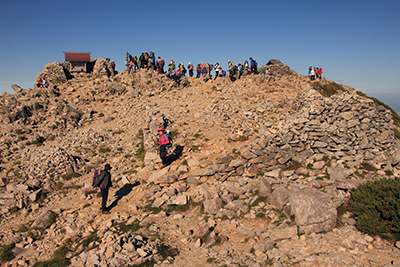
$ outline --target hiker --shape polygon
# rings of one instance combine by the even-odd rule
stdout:
[[[153,70],[157,69],[156,68],[155,59],[155,55],[153,51],[150,52],[149,61],[149,67],[147,68],[151,68]]]
[[[322,68],[320,67],[318,68],[317,69],[317,79],[318,77],[320,81],[322,77]]]
[[[185,76],[186,72],[186,68],[184,66],[183,62],[180,62],[179,67],[178,65],[178,70],[179,70],[181,75],[184,76]]]
[[[168,71],[175,71],[175,62],[171,59],[168,65]]]
[[[145,57],[143,52],[139,57],[139,65],[141,69],[144,68],[145,62]]]
[[[143,68],[147,68],[148,70],[149,64],[149,55],[147,51],[145,51],[145,53],[143,55],[144,59],[143,62],[144,60]]]
[[[238,68],[238,78],[239,80],[242,75],[243,73],[243,68],[244,70],[243,65],[242,63],[239,63]]]
[[[168,136],[165,132],[164,128],[160,127],[159,127],[157,131],[159,134],[160,135],[157,143],[159,144],[159,154],[162,161],[162,164],[161,169],[165,167],[166,167],[167,163],[167,158],[166,160],[167,152],[167,148],[166,146],[170,143],[169,140]]]
[[[116,65],[114,61],[112,61],[111,64],[114,75],[115,73],[115,69]]]
[[[132,69],[133,64],[134,66],[133,59],[129,62],[128,67],[128,73],[129,75]]]
[[[203,62],[201,65],[202,75],[202,77],[205,77],[207,75],[208,71],[208,70],[205,64]]]
[[[257,65],[256,60],[255,60],[251,57],[249,58],[250,62],[250,69],[252,73],[257,74]]]
[[[311,74],[310,78],[313,82],[315,79],[315,68],[314,66],[311,70]]]
[[[110,214],[110,212],[106,205],[107,203],[109,188],[112,187],[111,175],[110,171],[112,168],[109,164],[105,164],[104,171],[101,172],[99,177],[97,181],[92,188],[96,187],[100,187],[102,197],[102,201],[101,208],[103,214]]]
[[[310,66],[308,70],[308,75],[311,81],[311,77],[312,67]]]
[[[196,68],[196,72],[197,72],[196,78],[200,78],[201,72],[201,66],[199,63]]]
[[[159,69],[159,73],[162,74],[164,74],[164,67],[165,63],[164,59],[163,59],[159,57],[158,58],[158,65],[157,65]]]
[[[226,75],[226,71],[221,68],[220,71],[220,77],[225,77]]]
[[[193,64],[192,64],[189,62],[187,67],[189,71],[189,76],[192,77],[193,77]]]
[[[213,65],[207,62],[206,65],[208,72],[209,77],[211,78],[212,77],[211,72],[213,68]]]
[[[216,63],[214,69],[215,67],[215,75],[214,80],[219,76],[219,72],[221,67],[220,66],[218,62]]]
[[[234,82],[236,79],[235,75],[236,77],[237,68],[233,63],[231,60],[232,65],[231,63],[231,66],[228,71],[229,71],[229,77],[232,82]]]
[[[136,54],[132,59],[133,60],[134,68],[135,71],[139,69],[139,60]]]

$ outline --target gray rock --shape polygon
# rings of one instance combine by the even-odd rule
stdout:
[[[222,200],[219,198],[213,198],[215,199],[206,200],[203,202],[204,210],[205,213],[214,215],[218,213],[222,206]]]
[[[354,170],[352,169],[342,168],[332,167],[328,167],[327,170],[331,180],[343,180],[347,179],[350,175],[354,173]]]
[[[334,183],[337,189],[348,190],[350,190],[356,188],[360,185],[360,182],[356,180],[347,179],[345,180],[336,180]]]
[[[52,213],[51,211],[47,210],[43,210],[36,220],[32,223],[31,228],[40,228],[45,229],[48,227],[49,223],[49,219]]]
[[[21,87],[16,84],[12,84],[11,87],[15,92],[21,92],[23,89]]]
[[[284,206],[289,202],[290,191],[285,187],[284,186],[280,186],[276,188],[275,188],[273,192],[271,193],[267,199],[267,202],[274,208],[279,210],[283,210]]]
[[[292,190],[289,198],[292,214],[295,215],[295,220],[300,232],[308,234],[315,232],[328,231],[332,230],[336,223],[337,212],[334,204],[329,195],[312,188],[308,188],[300,190]]]

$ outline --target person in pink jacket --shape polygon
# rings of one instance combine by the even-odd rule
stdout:
[[[167,163],[167,158],[166,160],[167,152],[167,146],[170,142],[167,134],[166,133],[164,128],[160,127],[157,130],[160,135],[158,140],[159,150],[160,157],[162,161],[162,168],[166,167]]]

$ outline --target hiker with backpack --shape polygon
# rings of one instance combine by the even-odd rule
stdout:
[[[134,65],[134,69],[135,71],[139,69],[139,62],[138,64],[139,60],[137,56],[138,55],[135,55],[132,59]]]
[[[196,78],[200,78],[201,72],[201,66],[199,63],[196,68],[196,72],[197,72]]]
[[[257,74],[257,64],[255,60],[251,57],[249,58],[250,62],[250,69],[252,73]]]
[[[109,192],[109,188],[112,187],[112,183],[110,170],[113,168],[109,164],[105,164],[104,170],[98,171],[100,172],[99,174],[96,170],[95,175],[93,182],[92,188],[99,187],[100,187],[102,197],[102,201],[101,208],[103,214],[110,214],[110,212],[106,205],[107,203],[108,196]]]
[[[167,157],[166,159],[167,153],[167,147],[170,143],[170,140],[167,134],[166,133],[164,128],[160,127],[159,127],[157,131],[159,134],[159,138],[157,142],[159,146],[159,154],[162,161],[162,165],[161,169],[167,166]]]
[[[163,59],[160,57],[158,57],[158,64],[159,72],[160,74],[164,74],[164,67],[165,63],[164,59]]]
[[[189,62],[187,67],[189,72],[189,76],[192,77],[193,77],[193,71],[194,67],[193,69],[193,64],[192,64]]]
[[[238,78],[239,80],[242,75],[243,73],[243,65],[244,64],[240,63],[238,65]]]
[[[180,62],[179,67],[178,65],[178,69],[180,72],[181,76],[185,76],[186,72],[186,69],[183,63],[184,62]]]
[[[214,81],[219,75],[220,71],[221,67],[220,67],[219,63],[216,63],[214,69],[215,67],[215,74]]]

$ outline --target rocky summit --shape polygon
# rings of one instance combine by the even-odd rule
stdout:
[[[323,79],[314,83],[282,63],[260,67],[260,74],[244,76],[234,82],[227,78],[212,79],[184,77],[179,85],[163,75],[156,77],[153,70],[114,73],[108,60],[100,58],[93,60],[94,65],[92,73],[69,73],[69,63],[48,63],[32,88],[25,89],[13,84],[14,94],[2,94],[0,104],[0,232],[1,258],[3,266],[292,266],[400,266],[400,252],[397,246],[377,236],[369,236],[357,230],[351,212],[339,213],[338,208],[348,201],[352,189],[367,181],[400,176],[400,144],[394,133],[396,128],[391,111],[354,89]],[[110,164],[113,184],[108,198],[111,214],[101,214],[99,189],[91,189],[94,171],[103,168],[106,163]],[[157,130],[161,125],[173,134],[173,145],[167,156],[169,165],[163,169],[157,150]],[[44,77],[48,82],[47,87],[37,87],[37,82]]]

